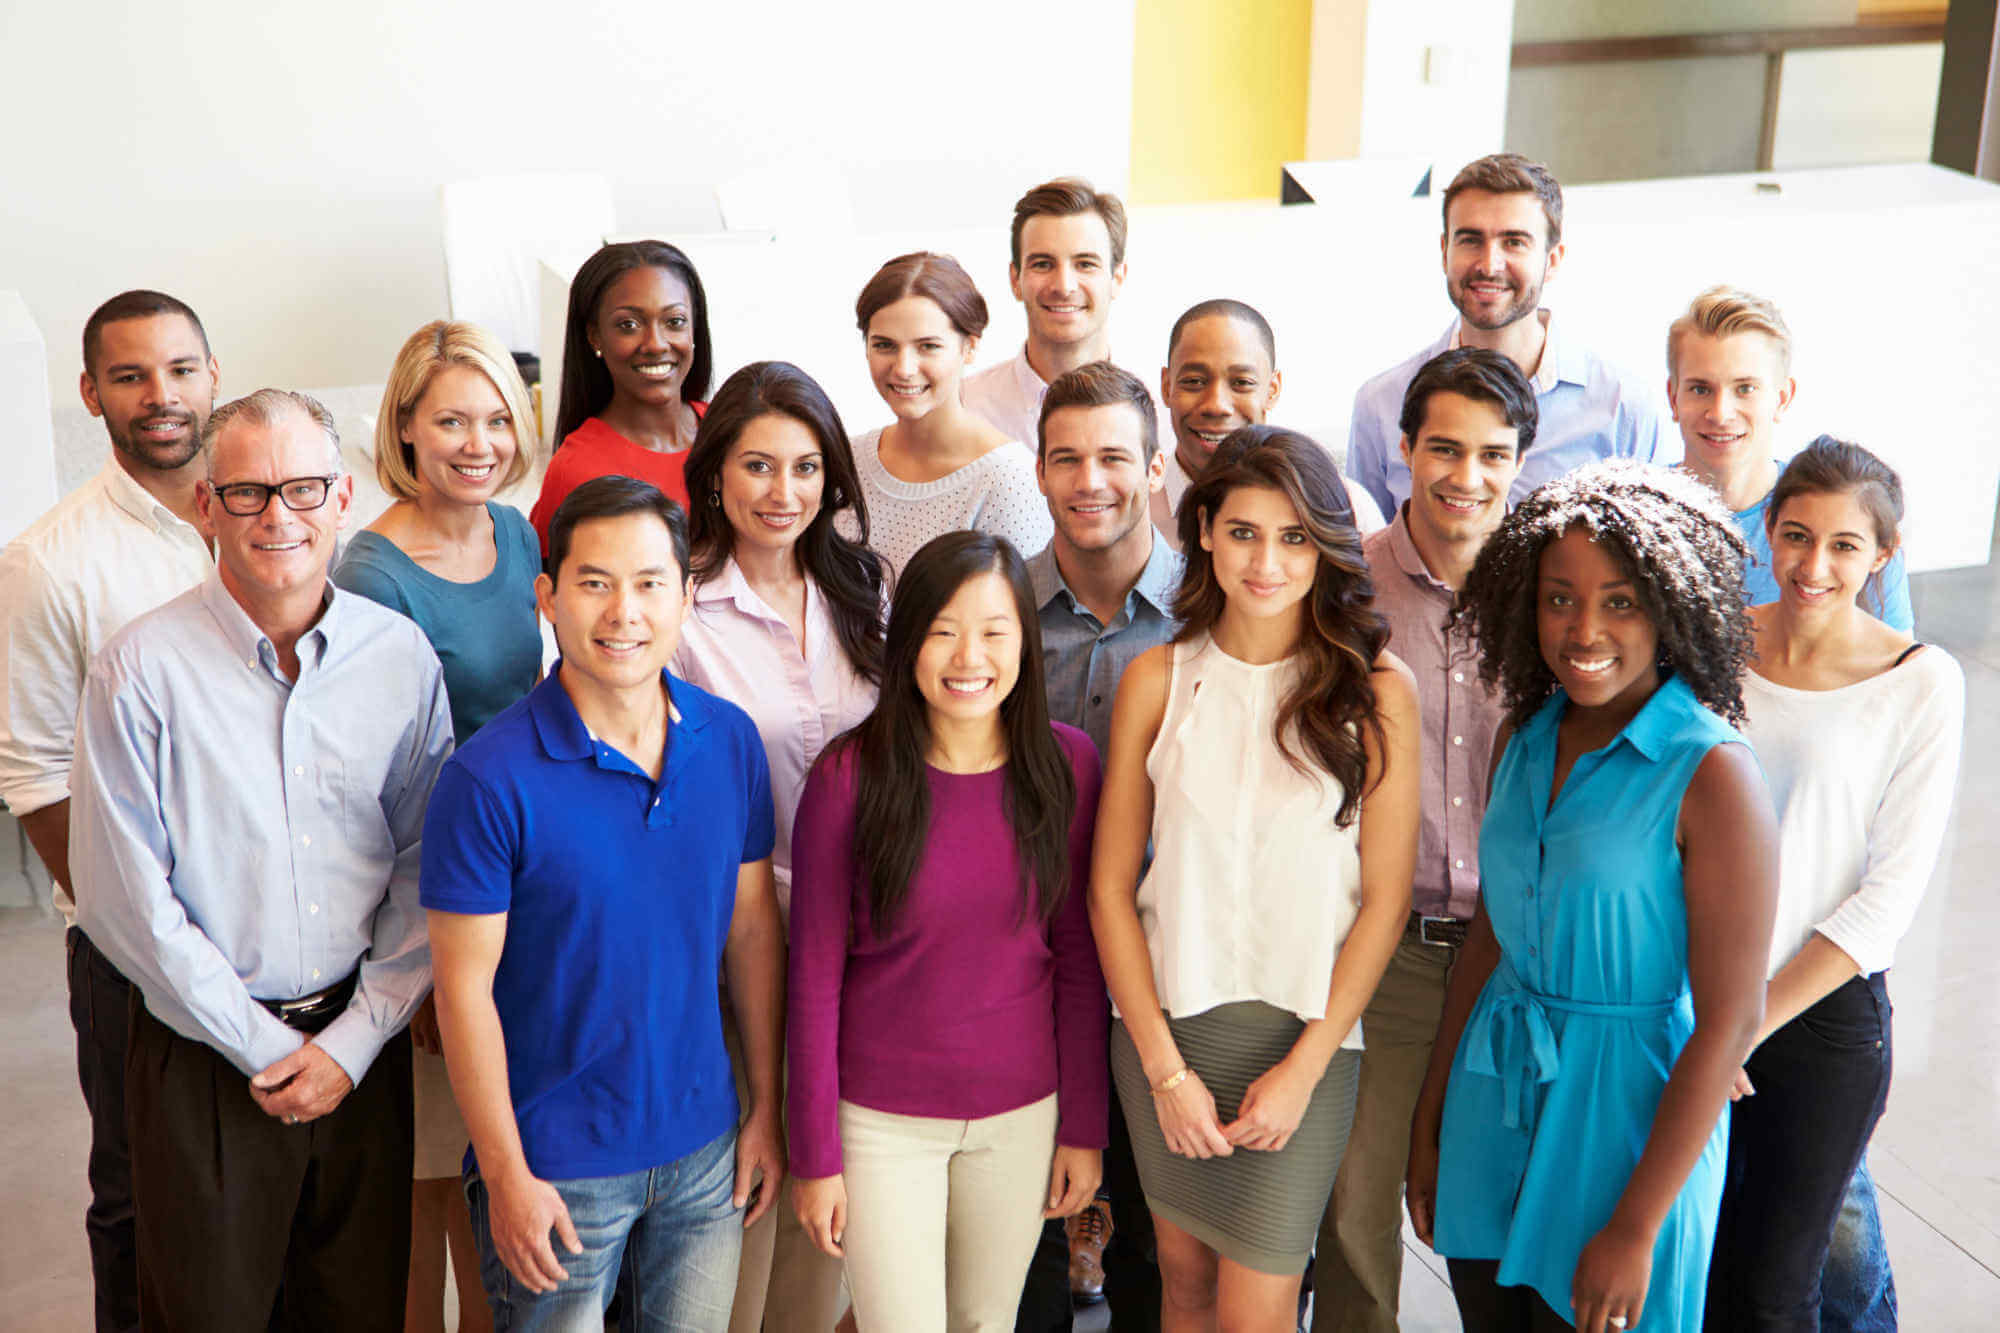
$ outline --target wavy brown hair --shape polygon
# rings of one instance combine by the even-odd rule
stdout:
[[[1610,554],[1634,589],[1635,599],[1657,630],[1662,667],[1684,677],[1701,704],[1734,725],[1746,718],[1739,680],[1752,654],[1752,631],[1742,591],[1748,548],[1716,493],[1686,472],[1614,459],[1580,468],[1541,486],[1513,510],[1484,545],[1459,594],[1450,625],[1470,632],[1481,647],[1481,681],[1501,692],[1513,726],[1523,726],[1559,686],[1541,652],[1537,614],[1540,557],[1550,544],[1577,525]]]
[[[932,811],[926,758],[930,740],[929,707],[916,683],[916,661],[933,621],[965,582],[987,573],[999,573],[1008,583],[1022,628],[1020,674],[998,711],[1006,748],[1003,803],[1014,841],[1023,920],[1050,921],[1069,891],[1068,837],[1076,803],[1075,775],[1048,716],[1038,613],[1025,563],[1009,541],[983,532],[960,529],[934,538],[914,555],[896,583],[887,630],[885,670],[876,708],[856,727],[836,740],[826,754],[851,751],[857,797],[853,837],[854,854],[866,882],[870,921],[878,937],[887,937],[907,901],[909,885],[927,850]]]
[[[1283,756],[1302,774],[1317,768],[1339,783],[1343,795],[1335,821],[1344,828],[1354,821],[1370,777],[1362,727],[1383,742],[1372,672],[1390,637],[1386,620],[1372,608],[1374,591],[1348,493],[1328,452],[1303,434],[1269,425],[1248,425],[1225,438],[1177,511],[1186,566],[1173,608],[1182,625],[1175,641],[1187,641],[1212,630],[1227,603],[1200,536],[1232,491],[1248,486],[1274,490],[1288,498],[1319,557],[1295,652],[1301,663],[1296,682],[1278,706],[1273,738]]]
[[[817,585],[831,610],[839,642],[855,672],[871,683],[880,683],[883,663],[883,591],[886,580],[882,561],[868,546],[869,520],[849,440],[837,412],[817,382],[796,366],[784,361],[759,361],[740,368],[724,381],[699,425],[683,469],[689,495],[690,573],[695,583],[705,582],[720,572],[733,551],[736,533],[713,497],[719,494],[721,470],[741,433],[753,420],[772,413],[797,421],[813,435],[819,447],[825,482],[819,511],[792,548],[800,570]],[[839,519],[850,514],[856,537],[841,532]]]

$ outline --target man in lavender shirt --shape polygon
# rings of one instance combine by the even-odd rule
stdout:
[[[1419,368],[1402,400],[1400,452],[1410,479],[1409,497],[1386,528],[1369,536],[1363,545],[1375,586],[1375,607],[1391,625],[1390,647],[1415,673],[1422,719],[1422,811],[1410,922],[1361,1021],[1365,1047],[1352,1132],[1317,1245],[1314,1333],[1396,1330],[1401,1266],[1401,1199],[1412,1111],[1426,1070],[1452,967],[1476,904],[1479,889],[1477,843],[1493,742],[1504,709],[1479,681],[1477,645],[1446,628],[1455,593],[1507,511],[1508,496],[1539,423],[1535,389],[1513,360],[1495,351],[1466,348],[1445,351]]]

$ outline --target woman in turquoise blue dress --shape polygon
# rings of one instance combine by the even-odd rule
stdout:
[[[1759,1022],[1776,893],[1776,834],[1769,796],[1753,757],[1732,724],[1744,717],[1739,682],[1752,643],[1740,591],[1741,541],[1715,495],[1693,479],[1625,462],[1589,466],[1536,490],[1485,546],[1456,612],[1482,644],[1482,676],[1508,704],[1481,837],[1482,905],[1457,964],[1413,1127],[1409,1199],[1415,1226],[1447,1259],[1467,1331],[1567,1329],[1694,1333],[1702,1327],[1704,1289],[1724,1173],[1728,1092]]]

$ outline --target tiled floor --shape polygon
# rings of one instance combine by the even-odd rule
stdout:
[[[1955,654],[1966,669],[1969,691],[1965,765],[1944,859],[1890,979],[1896,1010],[1896,1072],[1888,1111],[1871,1152],[1906,1328],[1914,1333],[1948,1333],[1992,1327],[2000,1307],[2000,1022],[2000,786],[2000,567],[1986,567],[1913,579],[1918,621],[1926,639]],[[65,1000],[60,923],[32,909],[6,909],[0,920],[0,1106],[0,1211],[13,1220],[0,1251],[0,1329],[8,1333],[69,1333],[90,1326],[90,1284],[82,1224],[87,1126],[76,1084]],[[1439,1260],[1411,1240],[1404,1280],[1405,1333],[1443,1333],[1460,1328]],[[1103,1327],[1099,1316],[1079,1321],[1079,1327]]]

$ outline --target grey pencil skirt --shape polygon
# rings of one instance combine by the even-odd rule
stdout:
[[[1293,1137],[1280,1152],[1237,1150],[1231,1156],[1197,1160],[1169,1153],[1159,1126],[1150,1086],[1131,1038],[1121,1020],[1112,1026],[1111,1063],[1148,1207],[1158,1216],[1191,1234],[1224,1257],[1259,1272],[1301,1274],[1317,1235],[1353,1122],[1361,1051],[1342,1049],[1330,1062]],[[1234,1119],[1248,1086],[1287,1054],[1305,1024],[1296,1015],[1258,1001],[1226,1004],[1190,1017],[1167,1019],[1182,1057],[1213,1095],[1222,1124]]]

